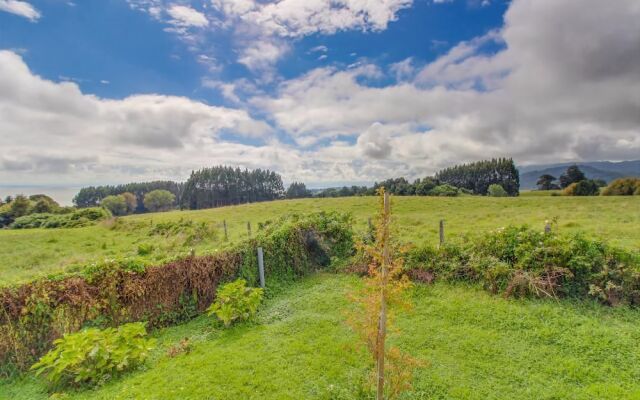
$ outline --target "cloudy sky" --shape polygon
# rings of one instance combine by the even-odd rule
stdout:
[[[139,0],[0,0],[0,192],[19,186],[73,186],[159,179],[184,180],[193,168],[221,164],[275,169],[288,181],[301,180],[313,187],[369,182],[395,176],[420,177],[455,163],[497,156],[513,156],[519,165],[578,160],[619,160],[640,158],[640,1],[634,0]]]

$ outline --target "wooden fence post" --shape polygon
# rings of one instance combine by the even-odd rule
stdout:
[[[223,220],[224,233],[225,237],[225,241],[228,241],[228,237],[227,226],[226,220]]]
[[[383,256],[381,268],[382,279],[380,311],[377,336],[377,389],[377,400],[384,400],[384,388],[385,380],[384,376],[385,364],[385,348],[386,334],[387,312],[387,299],[386,288],[388,277],[388,266],[390,263],[389,236],[390,210],[390,201],[388,192],[384,192],[384,217],[382,222],[383,234]]]
[[[545,225],[544,232],[547,234],[551,233],[551,225],[549,221],[546,221]]]
[[[260,281],[260,285],[264,290],[265,286],[264,265],[263,256],[263,248],[258,246],[257,251],[258,259],[259,277]]]
[[[251,238],[251,226],[250,222],[247,222],[248,237]]]
[[[444,220],[440,220],[439,223],[439,241],[441,247],[443,245],[445,240],[444,227]]]

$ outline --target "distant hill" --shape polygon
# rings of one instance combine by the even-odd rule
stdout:
[[[606,161],[586,162],[550,164],[546,165],[535,165],[519,167],[520,177],[520,190],[537,189],[536,183],[539,177],[544,174],[549,174],[557,178],[566,171],[567,167],[576,163],[589,179],[602,179],[609,182],[618,178],[632,176],[640,177],[640,160],[633,161],[612,162]]]

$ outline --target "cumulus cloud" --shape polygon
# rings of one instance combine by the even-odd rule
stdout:
[[[75,82],[54,82],[40,78],[32,73],[19,55],[8,51],[0,51],[0,131],[2,135],[2,152],[0,156],[0,182],[24,179],[14,171],[44,172],[37,178],[45,180],[52,175],[64,174],[63,179],[109,178],[114,169],[124,170],[169,171],[182,168],[187,169],[209,164],[219,156],[226,160],[241,152],[252,153],[251,147],[222,141],[220,135],[229,132],[235,137],[252,137],[267,140],[271,135],[271,127],[263,121],[255,120],[244,110],[211,106],[182,97],[155,95],[134,95],[121,100],[104,99],[82,93]]]
[[[362,83],[362,78],[376,69],[372,64],[346,70],[321,68],[282,84],[275,98],[262,96],[254,99],[253,104],[268,110],[278,126],[296,137],[338,137],[342,135],[356,137],[360,154],[375,158],[396,159],[404,165],[431,171],[451,163],[495,156],[513,156],[521,163],[584,159],[624,159],[640,155],[640,25],[634,22],[640,18],[640,4],[633,0],[621,0],[614,6],[595,0],[515,0],[510,6],[502,29],[456,46],[443,56],[418,70],[413,80],[383,87],[373,87]],[[381,135],[370,131],[376,122],[387,128],[403,132],[383,140],[391,142],[391,149],[380,147]],[[407,74],[407,62],[394,65],[391,72]],[[490,53],[481,50],[488,43],[502,45],[500,50]]]
[[[10,13],[29,19],[32,22],[36,22],[41,16],[40,12],[28,2],[16,0],[0,0],[0,11],[4,11]]]
[[[167,12],[171,18],[170,23],[182,27],[203,27],[208,26],[209,22],[204,14],[190,7],[178,5],[173,5],[168,8]]]

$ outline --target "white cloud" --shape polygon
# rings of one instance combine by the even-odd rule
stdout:
[[[414,81],[382,87],[367,86],[362,81],[377,68],[367,64],[343,71],[327,68],[316,69],[299,78],[282,83],[275,98],[261,96],[252,100],[254,105],[269,112],[278,126],[300,140],[312,143],[311,138],[349,136],[357,138],[356,148],[362,156],[393,164],[394,171],[432,171],[444,165],[494,156],[514,156],[518,162],[525,163],[583,159],[636,159],[640,149],[640,26],[633,22],[640,19],[640,4],[634,0],[620,0],[614,5],[596,0],[515,0],[506,14],[504,29],[458,45],[442,57],[418,70]],[[484,45],[504,42],[504,48],[492,54],[480,51]],[[392,73],[407,72],[406,63],[392,67]]]
[[[244,110],[211,106],[182,97],[155,95],[135,95],[119,100],[104,99],[82,93],[74,82],[54,82],[40,78],[32,73],[19,55],[8,51],[0,51],[0,131],[2,135],[2,151],[0,155],[0,183],[25,183],[27,176],[45,182],[55,180],[82,182],[89,180],[130,180],[130,175],[151,177],[183,174],[191,168],[225,160],[237,164],[239,160],[254,163],[241,154],[252,155],[258,150],[253,146],[242,145],[221,140],[221,133],[227,132],[236,137],[256,137],[268,140],[272,133],[268,124],[254,119]]]
[[[170,23],[180,27],[206,27],[209,23],[209,22],[204,14],[192,8],[185,6],[177,5],[173,5],[168,8],[167,12],[171,18]]]
[[[16,0],[0,0],[0,11],[4,11],[10,13],[21,16],[28,19],[32,22],[36,22],[41,16],[40,12],[28,2]]]

